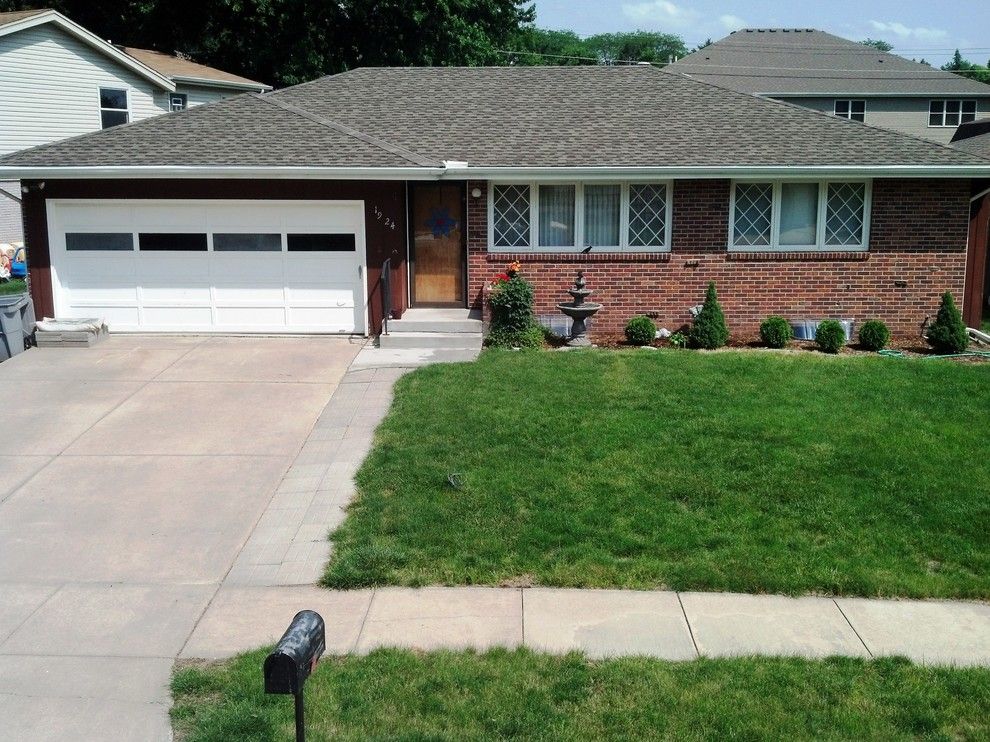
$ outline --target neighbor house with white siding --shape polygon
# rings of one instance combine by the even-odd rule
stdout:
[[[131,122],[247,92],[265,92],[272,87],[180,57],[155,51],[115,45],[101,38],[56,11],[43,9],[0,13],[0,155],[113,126]],[[19,241],[19,203],[0,194],[0,243]],[[17,186],[6,183],[3,190],[18,192]]]

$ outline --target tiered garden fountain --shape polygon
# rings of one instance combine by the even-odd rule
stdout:
[[[584,271],[579,270],[573,287],[567,291],[573,298],[573,302],[557,304],[558,309],[572,319],[572,326],[567,345],[571,347],[591,346],[590,341],[587,336],[586,320],[596,314],[602,307],[601,303],[585,302],[585,298],[594,293],[585,287]]]

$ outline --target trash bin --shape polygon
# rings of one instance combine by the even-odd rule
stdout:
[[[25,333],[25,323],[28,318],[27,306],[32,302],[27,294],[18,294],[7,296],[0,296],[0,362],[25,351],[25,339],[31,335]],[[30,309],[30,318],[32,322],[31,332],[33,333],[33,326],[34,314],[32,305]]]

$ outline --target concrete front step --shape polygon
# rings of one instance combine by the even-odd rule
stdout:
[[[396,332],[392,329],[390,322],[389,334],[379,336],[379,348],[433,348],[456,349],[480,349],[482,345],[482,337],[480,331],[476,333],[458,333],[407,331]]]
[[[482,331],[482,322],[478,319],[456,319],[404,318],[389,321],[388,326],[389,333],[397,333],[414,332],[472,334],[480,335]]]

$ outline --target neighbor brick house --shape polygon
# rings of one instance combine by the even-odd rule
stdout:
[[[551,315],[580,268],[603,307],[592,334],[618,333],[633,314],[649,314],[671,328],[687,322],[708,281],[716,281],[730,327],[739,335],[751,334],[768,313],[803,318],[882,318],[900,335],[916,335],[946,289],[965,300],[968,320],[980,317],[980,301],[965,290],[983,282],[987,235],[980,216],[990,182],[990,158],[740,92],[648,66],[629,67],[360,69],[271,93],[245,96],[22,152],[0,159],[0,177],[22,177],[35,300],[42,314],[105,316],[118,331],[377,332],[382,322],[381,269],[389,270],[393,316],[412,306],[482,307],[485,284],[512,259],[537,287],[537,314]]]

